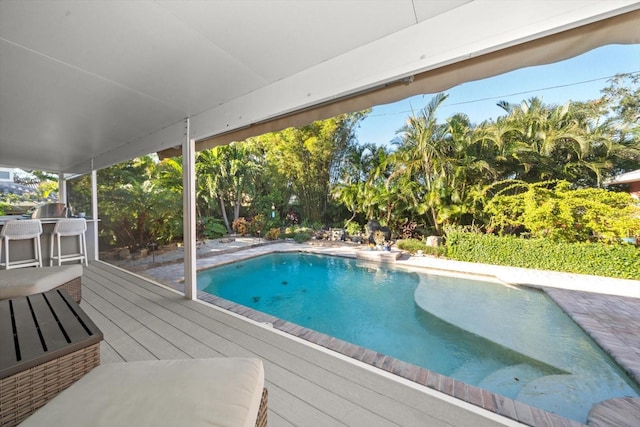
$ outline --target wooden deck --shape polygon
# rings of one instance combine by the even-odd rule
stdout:
[[[103,332],[105,340],[101,344],[102,363],[142,360],[220,357],[255,357],[263,359],[269,395],[269,426],[470,426],[520,425],[511,420],[377,370],[329,351],[201,302],[189,301],[178,293],[102,262],[95,262],[84,269],[82,307]]]

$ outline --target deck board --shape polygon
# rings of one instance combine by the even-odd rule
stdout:
[[[488,426],[508,424],[517,425],[513,421],[453,403],[451,397],[437,396],[436,392],[409,385],[354,362],[264,326],[200,302],[190,301],[173,291],[104,263],[97,262],[84,269],[82,307],[104,333],[105,339],[101,351],[104,363],[139,360],[214,357],[257,357],[263,360],[269,392],[269,426],[323,425],[376,426],[440,426],[461,425]]]

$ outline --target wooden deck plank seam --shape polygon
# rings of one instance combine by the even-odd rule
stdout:
[[[139,335],[136,335],[136,333],[148,332],[153,334],[155,339],[168,345],[178,352],[184,353],[172,343],[164,338],[163,336],[148,328],[128,313],[115,305],[112,304],[98,293],[94,292],[89,286],[86,286],[88,292],[93,292],[93,298],[97,298],[98,300],[110,305],[111,310],[116,311],[120,314],[118,317],[121,322],[127,321],[129,325],[135,324],[140,325],[140,328],[136,331],[122,323],[118,327],[135,342],[157,358],[155,359],[159,359],[153,348],[142,342]],[[94,309],[101,310],[95,305],[93,305]]]
[[[195,343],[199,342],[197,338],[188,335],[160,316],[146,309],[142,306],[122,297],[119,293],[109,289],[104,286],[104,279],[101,287],[97,288],[105,292],[111,292],[109,296],[102,294],[101,297],[107,300],[115,307],[126,313],[138,323],[147,327],[155,323],[161,323],[165,329],[162,334],[158,333],[154,328],[148,328],[171,346],[181,352],[186,354],[177,344],[174,340],[179,340],[183,337],[188,337]],[[136,316],[132,316],[131,313],[136,313]],[[174,339],[170,339],[173,334]],[[117,300],[114,303],[113,299]],[[194,357],[194,355],[189,356]]]
[[[109,343],[115,350],[121,346],[126,346],[122,351],[118,350],[117,352],[123,360],[148,360],[154,358],[153,354],[141,346],[129,335],[103,313],[99,307],[95,307],[85,300],[81,306],[87,309],[88,313],[93,316],[94,320],[101,322],[101,328],[103,331],[113,342]],[[125,354],[124,349],[128,350],[130,352],[132,348],[138,353],[142,350],[143,357],[132,356],[131,354]]]
[[[87,290],[93,291],[98,300],[110,305],[112,311],[116,311],[118,314],[117,318],[120,322],[120,328],[128,334],[128,335],[151,353],[155,355],[152,349],[140,342],[139,338],[136,334],[136,330],[132,330],[131,324],[132,325],[140,326],[139,331],[148,331],[153,333],[155,339],[166,343],[177,351],[182,353],[182,351],[172,343],[164,338],[163,336],[146,327],[147,325],[142,322],[137,318],[133,316],[126,310],[119,306],[108,301],[104,296],[97,292],[89,286],[86,286]],[[107,289],[103,283],[98,285],[103,289]],[[93,308],[97,308],[95,304]]]
[[[95,319],[101,323],[104,334],[104,322],[110,322],[110,320],[105,318],[102,314],[93,307],[89,302],[83,301],[81,307],[87,314],[90,318]],[[125,357],[115,348],[111,345],[112,344],[104,339],[101,343],[101,353],[111,353],[116,354],[121,361],[126,361]]]

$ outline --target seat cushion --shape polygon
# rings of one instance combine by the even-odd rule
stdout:
[[[0,299],[4,299],[31,295],[48,291],[72,280],[82,276],[83,272],[82,266],[77,264],[59,266],[35,268],[27,268],[12,270],[0,270]]]
[[[57,396],[27,419],[21,426],[235,426],[255,426],[264,383],[264,372],[261,360],[245,358],[215,358],[208,359],[147,361],[107,364],[99,366]]]

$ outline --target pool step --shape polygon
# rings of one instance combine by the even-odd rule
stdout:
[[[582,376],[566,374],[562,375],[548,375],[534,380],[523,387],[517,395],[516,399],[523,402],[561,415],[565,417],[584,421],[585,416],[593,405],[607,398],[608,394],[606,392],[601,395],[597,395],[598,388],[593,378]],[[558,396],[563,396],[563,399],[558,399]]]
[[[477,385],[482,379],[486,377],[488,372],[493,372],[504,367],[504,364],[495,360],[485,359],[477,359],[464,363],[448,376],[455,379],[471,385]]]
[[[531,382],[540,378],[545,374],[531,365],[523,364],[519,364],[502,368],[492,372],[484,377],[477,385],[481,388],[512,398],[518,396],[523,387]]]

